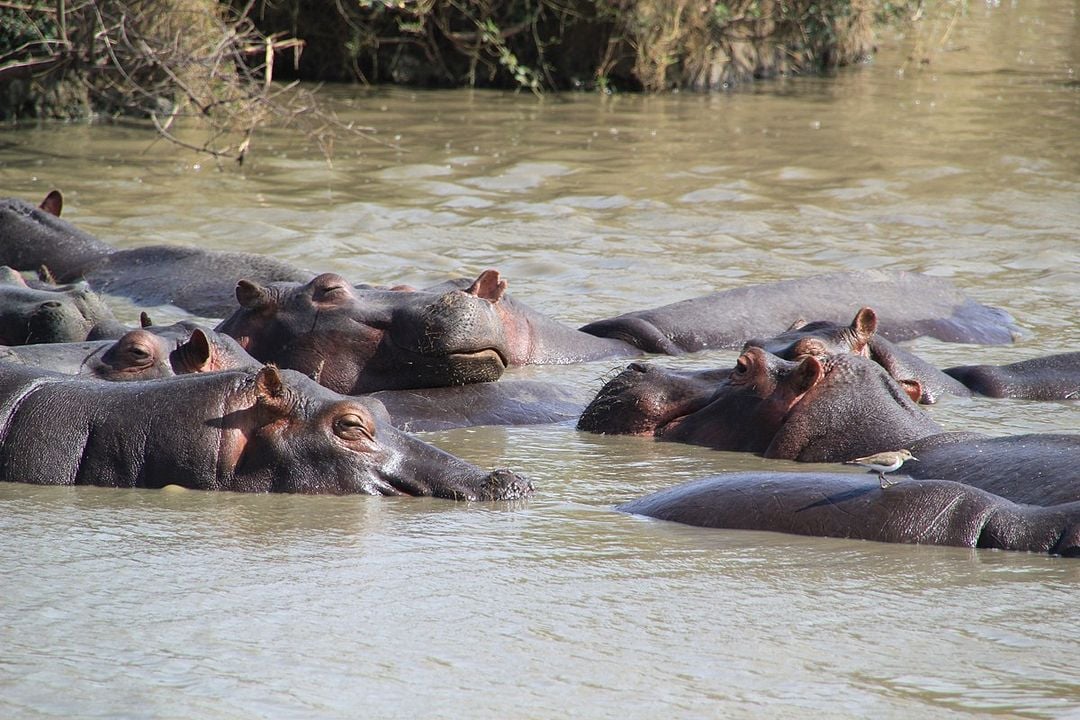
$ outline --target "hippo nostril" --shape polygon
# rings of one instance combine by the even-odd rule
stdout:
[[[62,303],[55,301],[47,301],[40,304],[39,307],[41,309],[54,309],[62,307]]]
[[[649,371],[649,365],[642,363],[637,362],[633,362],[628,365],[627,369],[632,371],[641,373],[645,373]]]

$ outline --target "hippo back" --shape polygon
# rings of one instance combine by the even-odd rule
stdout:
[[[44,265],[60,280],[75,279],[83,267],[113,252],[112,247],[62,219],[22,200],[14,198],[0,199],[0,263],[21,270],[36,271]]]

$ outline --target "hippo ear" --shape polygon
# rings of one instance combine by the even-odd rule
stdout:
[[[915,379],[900,379],[897,382],[912,401],[917,403],[921,402],[923,395],[923,388],[921,382]]]
[[[266,364],[260,369],[255,380],[256,394],[259,400],[281,398],[285,395],[284,384],[277,366],[270,364]]]
[[[52,285],[58,285],[56,278],[47,265],[42,265],[37,269],[37,274],[40,281]]]
[[[195,328],[188,340],[178,345],[173,355],[174,371],[179,372],[189,373],[206,372],[211,368],[213,355],[212,345],[204,331],[199,328]]]
[[[497,270],[491,269],[483,271],[478,278],[465,292],[487,300],[492,303],[496,303],[501,299],[507,288],[507,282],[501,279]]]
[[[863,307],[857,313],[850,326],[857,336],[865,342],[875,333],[878,325],[878,320],[875,311],[869,307]]]
[[[242,307],[253,309],[257,309],[266,305],[269,303],[268,295],[265,289],[256,283],[243,279],[238,281],[235,290],[235,295],[237,300]]]
[[[277,367],[273,365],[265,365],[258,373],[255,379],[255,391],[260,425],[266,425],[288,415],[292,408],[284,382]]]
[[[808,324],[807,320],[803,318],[798,318],[787,328],[785,332],[789,332],[801,329]]]
[[[56,189],[50,191],[39,206],[40,209],[52,215],[59,217],[61,214],[63,203],[62,194]]]
[[[803,394],[819,383],[824,375],[824,370],[820,362],[816,357],[808,355],[803,357],[798,366],[792,373],[791,378],[792,389],[798,394]]]
[[[152,320],[148,314],[143,310],[140,314],[140,326],[143,328],[147,328],[152,326]]]
[[[9,266],[0,266],[0,284],[26,287],[27,283],[21,274]]]

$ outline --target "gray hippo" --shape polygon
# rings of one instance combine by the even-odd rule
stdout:
[[[749,347],[723,380],[696,390],[683,373],[634,364],[607,383],[582,414],[577,427],[591,432],[627,432],[726,450],[753,452],[771,458],[809,462],[842,462],[879,452],[907,449],[918,459],[905,462],[903,469],[909,476],[962,481],[1017,502],[1044,505],[1080,500],[1080,435],[1034,434],[999,437],[947,432],[911,399],[922,396],[918,382],[901,387],[880,365],[858,355],[842,354],[821,359],[806,355],[798,361],[785,361],[757,347]]]
[[[761,347],[784,359],[793,360],[804,355],[825,356],[843,352],[859,354],[876,362],[901,384],[917,381],[923,390],[918,402],[932,404],[943,394],[965,397],[975,393],[992,397],[1044,400],[1080,399],[1080,352],[1058,354],[1002,366],[982,365],[954,367],[941,370],[901,347],[877,334],[878,320],[873,308],[865,307],[857,312],[849,325],[825,321],[797,322],[785,332],[768,339],[754,338],[744,343],[744,349],[752,346]]]
[[[171,304],[203,317],[223,317],[234,309],[233,291],[237,281],[245,277],[259,282],[306,281],[312,274],[267,257],[247,253],[212,251],[192,247],[155,245],[119,250],[58,217],[63,205],[61,194],[54,189],[38,207],[14,198],[0,199],[0,262],[19,270],[37,271],[44,266],[61,283],[84,280],[98,293],[129,297],[138,305],[149,306]]]
[[[467,289],[432,292],[353,287],[340,275],[325,273],[306,283],[276,283],[264,286],[241,279],[235,290],[240,307],[215,328],[233,337],[255,358],[317,377],[322,384],[341,393],[355,393],[404,388],[441,387],[498,380],[510,362],[510,343],[495,306],[500,302],[504,287],[485,274]]]
[[[256,369],[263,364],[251,357],[232,337],[201,327],[192,321],[182,321],[168,326],[146,326],[128,331],[118,339],[67,343],[35,344],[11,348],[0,348],[0,359],[53,372],[91,377],[111,381],[147,380],[183,374],[232,369]]]
[[[377,401],[337,395],[301,374],[268,366],[255,371],[232,371],[190,375],[143,382],[105,383],[42,372],[16,365],[0,364],[0,480],[40,484],[159,488],[171,484],[195,489],[264,492],[393,495],[430,495],[449,499],[496,500],[523,498],[531,492],[530,482],[505,469],[487,472],[391,427]]]
[[[1029,359],[1005,365],[971,365],[946,368],[943,372],[960,382],[974,392],[990,397],[1038,400],[1071,400],[1080,399],[1080,352],[1069,352]]]
[[[42,284],[30,285],[19,273],[4,265],[0,270],[0,345],[14,346],[35,343],[72,342],[90,339],[116,337],[124,331],[111,312],[84,282],[57,286]]]
[[[738,349],[749,338],[779,333],[800,318],[812,317],[843,324],[857,308],[870,305],[878,310],[880,334],[895,342],[926,335],[943,341],[986,344],[1009,344],[1023,334],[1007,312],[973,302],[947,280],[904,271],[873,270],[836,273],[780,282],[735,288],[647,310],[632,312],[586,325],[580,330],[598,336],[620,339],[644,351],[671,355],[707,349]]]
[[[1018,504],[962,483],[937,480],[910,480],[885,488],[854,475],[831,473],[747,472],[725,474],[683,484],[616,506],[617,511],[703,527],[769,531],[823,537],[849,538],[882,542],[926,544],[1039,552],[1074,557],[1080,556],[1080,501],[1047,507]]]

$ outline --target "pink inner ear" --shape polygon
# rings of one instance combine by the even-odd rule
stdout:
[[[244,279],[240,279],[237,284],[235,290],[235,295],[238,302],[242,307],[249,308],[256,308],[266,302],[266,294],[263,288],[257,284]]]
[[[476,281],[465,291],[493,303],[499,302],[507,288],[507,281],[500,279],[498,270],[490,269],[480,274]]]
[[[919,403],[923,395],[923,389],[921,384],[918,380],[912,379],[903,379],[898,381],[904,391],[913,402]]]
[[[863,307],[858,312],[852,322],[851,327],[859,337],[866,341],[876,332],[878,321],[875,311],[869,307]]]
[[[61,214],[63,202],[61,193],[57,190],[52,190],[47,195],[39,206],[42,210],[48,213],[59,217]]]

